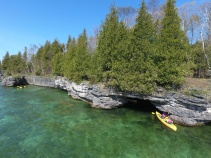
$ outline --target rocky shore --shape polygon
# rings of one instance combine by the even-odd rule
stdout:
[[[3,73],[4,72],[0,70],[0,81],[2,81],[4,77]]]
[[[16,86],[22,84],[29,84],[33,85],[50,87],[55,88],[59,88],[67,91],[70,96],[77,99],[90,103],[91,106],[97,108],[109,109],[116,108],[123,105],[132,99],[141,100],[149,100],[155,107],[161,111],[166,112],[170,112],[171,116],[175,123],[182,125],[188,126],[192,126],[203,125],[211,121],[211,106],[210,101],[205,97],[201,95],[193,95],[189,96],[176,92],[168,92],[163,89],[158,89],[156,93],[152,95],[146,95],[120,92],[114,89],[109,88],[102,85],[91,85],[87,83],[76,84],[63,77],[58,77],[48,78],[36,76],[29,76],[23,77],[16,79],[10,76],[11,77],[4,78],[1,85],[8,86]]]

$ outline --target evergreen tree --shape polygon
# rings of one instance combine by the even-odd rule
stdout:
[[[15,57],[15,63],[12,64],[17,66],[15,66],[14,74],[15,73],[19,73],[20,74],[21,72],[22,74],[25,68],[25,62],[24,62],[22,57],[22,53],[19,51],[17,56],[13,56]]]
[[[0,72],[2,69],[2,64],[0,59]]]
[[[112,59],[112,65],[111,70],[106,73],[108,79],[107,84],[107,85],[116,87],[117,88],[124,91],[129,91],[132,89],[128,89],[128,83],[131,73],[128,72],[131,72],[130,62],[131,56],[129,49],[128,51],[128,47],[130,44],[130,33],[131,33],[127,28],[123,22],[120,22],[117,30],[116,35],[119,40],[120,41],[116,43],[116,47],[115,54],[112,54],[113,58]]]
[[[207,69],[206,59],[204,58],[204,54],[201,48],[201,44],[202,45],[200,42],[196,42],[195,44],[191,46],[192,57],[195,65],[194,72],[194,77],[203,78],[207,75],[206,74],[208,67]]]
[[[39,65],[39,69],[37,70],[37,74],[48,75],[52,75],[53,71],[53,59],[56,54],[63,52],[62,45],[58,42],[59,41],[55,39],[53,42],[53,43],[48,42],[50,41],[46,41],[45,45],[43,46],[39,49],[38,48],[37,58],[36,56],[38,64]]]
[[[103,81],[107,83],[109,82],[112,84],[114,77],[113,79],[113,74],[112,70],[116,60],[120,54],[120,51],[119,44],[122,40],[122,36],[119,29],[120,27],[119,20],[118,22],[117,10],[116,10],[113,5],[110,10],[110,12],[106,17],[105,22],[101,25],[102,28],[99,35],[97,45],[96,51],[94,55],[95,62],[96,66],[95,73],[97,77],[97,81]]]
[[[158,66],[158,82],[163,85],[170,86],[174,86],[183,83],[186,71],[190,71],[186,68],[188,68],[187,64],[185,60],[185,54],[188,50],[188,42],[184,32],[181,30],[180,23],[181,21],[178,15],[177,10],[175,7],[175,0],[168,0],[164,11],[164,17],[161,22],[161,27],[159,39],[159,49],[156,55],[155,62]]]
[[[9,76],[8,69],[9,71],[10,61],[10,56],[8,50],[3,58],[2,63],[2,68]]]
[[[67,52],[68,50],[71,46],[72,39],[70,35],[69,34],[68,39],[66,46]]]
[[[154,52],[155,34],[155,30],[152,17],[147,12],[147,8],[145,3],[143,0],[136,22],[137,22],[133,30],[127,30],[124,24],[121,21],[118,25],[118,29],[116,31],[116,36],[118,37],[118,41],[115,45],[116,50],[116,54],[112,54],[113,59],[112,60],[112,68],[109,72],[109,79],[108,84],[119,88],[124,91],[129,91],[136,92],[149,93],[153,91],[156,85],[155,83],[156,75],[155,71],[156,69],[153,63],[152,56]]]
[[[17,62],[17,55],[11,55],[9,59],[9,65],[7,69],[6,68],[7,75],[15,75],[16,70],[17,72],[17,66],[16,68],[17,64],[16,66]]]
[[[69,43],[68,48],[67,46],[67,51],[64,56],[64,59],[62,67],[62,72],[66,78],[67,77],[68,79],[72,79],[72,75],[73,69],[74,66],[72,61],[74,56],[75,56],[77,47],[77,42],[75,38],[72,38],[70,42]]]
[[[59,53],[57,53],[53,58],[53,62],[52,60],[53,66],[53,75],[62,76],[63,75],[62,70],[63,55],[61,52]]]
[[[46,41],[46,42],[42,49],[43,53],[42,51],[42,55],[41,57],[43,61],[42,67],[43,69],[43,75],[50,75],[52,72],[52,65],[51,60],[52,62],[53,55],[50,50],[51,48],[51,43],[48,41]]]
[[[54,56],[55,55],[58,53],[59,53],[63,52],[62,47],[62,46],[56,38],[51,45],[50,50],[50,54],[51,60]]]
[[[9,61],[9,67],[7,69],[7,73],[13,75],[21,74],[25,74],[26,70],[26,66],[24,61],[22,57],[22,53],[20,52],[19,51],[17,55],[11,55]]]
[[[24,48],[23,58],[26,63],[27,63],[27,47]]]
[[[38,50],[35,56],[34,53],[31,59],[32,62],[30,63],[35,63],[34,67],[33,65],[31,66],[33,66],[35,70],[35,74],[38,75],[44,75],[44,49],[42,45]]]
[[[79,82],[85,79],[87,80],[88,79],[88,75],[87,73],[89,69],[90,55],[88,52],[88,50],[86,30],[84,29],[83,33],[80,36],[79,34],[77,45],[76,52],[73,58],[72,59],[71,64],[72,62],[72,70],[71,68],[72,79],[77,82]]]
[[[61,71],[61,67],[62,57],[63,59],[62,53],[63,51],[62,46],[58,41],[56,38],[53,43],[52,43],[49,51],[50,55],[51,53],[49,61],[51,66],[51,70],[52,69],[50,73],[51,74],[61,75],[62,74]]]
[[[156,67],[153,63],[153,56],[155,52],[155,44],[156,36],[155,26],[153,22],[153,17],[149,14],[147,9],[146,4],[143,0],[140,8],[134,29],[132,33],[132,37],[130,47],[131,57],[130,61],[129,68],[128,83],[127,88],[131,91],[139,92],[144,93],[149,93],[153,91],[156,86],[155,82],[157,76],[156,71]]]

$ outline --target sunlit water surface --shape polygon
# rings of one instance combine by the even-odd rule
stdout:
[[[211,125],[207,125],[202,127],[186,127],[178,126],[178,131],[175,132],[163,126],[155,116],[150,113],[125,107],[111,110],[103,110],[91,108],[89,104],[70,98],[66,92],[61,90],[34,86],[28,86],[24,89],[6,88],[0,86],[0,158],[157,158],[161,157],[176,158],[200,158],[211,157]]]

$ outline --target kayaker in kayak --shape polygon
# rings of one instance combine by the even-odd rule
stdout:
[[[161,116],[162,119],[164,119],[168,117],[169,115],[169,113],[164,112]]]
[[[163,113],[161,116],[162,119],[165,119],[166,117],[167,116]]]
[[[167,118],[165,121],[170,124],[173,124],[173,121],[171,119]]]

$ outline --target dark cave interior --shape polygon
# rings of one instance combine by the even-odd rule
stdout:
[[[128,98],[128,101],[125,105],[124,103],[124,107],[130,109],[138,111],[147,112],[152,112],[159,111],[149,100],[139,99],[134,99]]]

